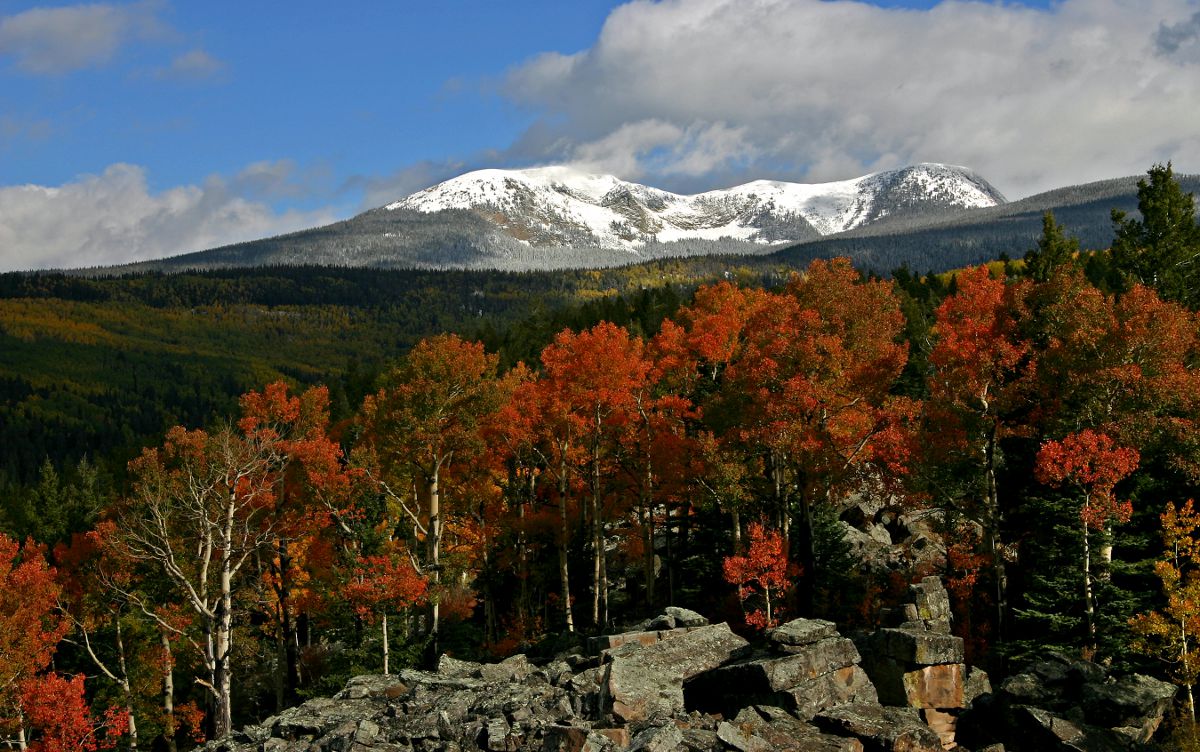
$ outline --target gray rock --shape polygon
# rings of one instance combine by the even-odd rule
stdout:
[[[460,660],[448,655],[444,654],[440,656],[437,667],[437,673],[443,677],[460,678],[465,678],[469,677],[476,678],[480,676],[481,664],[469,661]]]
[[[675,626],[681,628],[708,626],[709,620],[697,612],[686,608],[670,606],[665,609],[665,614],[674,619]]]
[[[495,664],[484,664],[478,667],[479,676],[485,681],[491,683],[497,683],[515,681],[520,681],[533,672],[533,668],[524,654],[517,654]]]
[[[647,719],[658,713],[669,715],[684,710],[683,683],[689,679],[719,666],[746,648],[747,641],[732,632],[725,623],[696,629],[647,646],[634,643],[623,645],[610,651],[601,693],[603,707],[621,721],[628,722]]]
[[[369,720],[364,719],[358,723],[353,736],[355,742],[366,745],[372,745],[380,735],[380,727],[375,723]]]
[[[815,619],[795,619],[767,632],[766,637],[770,642],[781,645],[796,646],[801,646],[820,641],[838,635],[836,626],[833,622]]]
[[[772,749],[771,745],[759,737],[727,722],[720,722],[716,732],[718,738],[727,745],[741,752],[768,752]]]
[[[704,729],[685,728],[681,730],[684,747],[691,752],[720,752],[725,749],[715,731]]]
[[[553,725],[546,728],[544,733],[542,748],[543,752],[607,752],[613,746],[609,740],[590,729],[576,726]]]
[[[515,752],[517,745],[516,740],[510,738],[510,726],[503,717],[488,719],[486,727],[486,741],[488,752]]]
[[[967,676],[963,691],[963,699],[964,705],[969,707],[977,698],[983,695],[992,693],[992,688],[988,674],[980,668],[972,666],[968,670]]]
[[[633,737],[629,747],[629,752],[673,752],[684,743],[682,732],[673,722],[662,726],[656,726],[645,729]]]
[[[879,698],[876,689],[864,671],[858,666],[850,666],[805,681],[785,693],[789,701],[786,706],[800,719],[809,720],[822,711],[848,703],[879,703]]]
[[[906,629],[883,628],[876,631],[864,642],[868,647],[863,651],[870,654],[869,658],[875,656],[890,658],[900,662],[918,666],[957,663],[964,663],[964,647],[962,638],[947,634]]]
[[[760,657],[725,666],[711,672],[705,679],[706,684],[725,687],[729,691],[747,694],[767,694],[788,690],[808,680],[858,663],[860,656],[852,641],[839,637],[831,637],[802,646],[796,646],[797,652],[782,656]]]
[[[1143,675],[1135,674],[1118,680],[1097,684],[1087,684],[1082,687],[1081,694],[1082,706],[1086,720],[1090,723],[1111,728],[1124,727],[1125,733],[1138,742],[1144,743],[1149,741],[1172,705],[1178,691],[1177,686]]]
[[[826,732],[859,738],[867,749],[901,752],[943,752],[941,738],[922,721],[916,711],[908,708],[886,707],[874,704],[856,703],[840,706],[823,712],[815,717],[814,722],[817,727]]]

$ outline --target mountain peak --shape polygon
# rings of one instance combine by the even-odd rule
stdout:
[[[985,207],[1006,203],[1002,195],[968,168],[934,163],[926,163],[837,182],[810,184],[765,180],[692,195],[682,195],[602,174],[592,174],[569,166],[555,165],[523,169],[486,169],[463,174],[387,205],[384,209],[431,213],[449,210],[466,210],[483,217],[505,234],[531,246],[587,246],[634,251],[648,243],[726,239],[765,244],[795,242],[845,231],[889,218],[930,212]]]

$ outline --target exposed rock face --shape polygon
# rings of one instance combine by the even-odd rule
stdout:
[[[797,619],[769,632],[766,636],[772,652],[757,654],[706,673],[687,685],[685,690],[690,705],[700,709],[732,715],[751,705],[777,706],[790,711],[798,718],[808,720],[820,711],[850,702],[878,702],[875,689],[859,665],[860,656],[852,641],[838,636],[835,625],[827,621]]]
[[[1012,752],[1048,750],[1120,750],[1137,749],[1148,742],[1161,723],[1177,692],[1174,685],[1141,675],[1113,677],[1102,667],[1089,662],[1055,657],[1029,666],[1024,672],[1005,678],[994,693],[981,695],[961,719],[960,735],[965,744],[980,746],[983,740],[1000,740]]]
[[[883,697],[859,663],[859,649],[829,622],[796,619],[767,634],[758,653],[724,624],[700,624],[701,616],[680,609],[639,625],[637,631],[593,641],[597,655],[563,654],[536,666],[523,654],[484,665],[443,656],[435,672],[404,670],[397,675],[355,677],[336,697],[311,700],[208,747],[208,752],[555,752],[768,752],[775,749],[808,752],[933,752],[951,747],[958,723],[960,741],[972,749],[997,751],[1001,740],[1008,750],[1133,750],[1151,737],[1174,694],[1174,687],[1146,677],[1113,678],[1094,664],[1050,660],[1005,680],[994,694],[982,672],[966,672],[951,637],[939,628],[937,588],[925,581],[919,588],[930,600],[904,616],[909,623],[859,641],[875,650],[871,660],[900,667],[898,676],[881,675],[894,694]],[[652,622],[661,627],[670,619],[675,629],[647,629]],[[961,720],[960,709],[974,700]]]
[[[957,713],[966,706],[967,667],[964,662],[964,647],[962,639],[950,634],[951,610],[948,596],[938,577],[927,577],[911,587],[913,601],[902,606],[893,616],[900,622],[897,627],[880,629],[858,641],[865,657],[862,665],[877,689],[880,701],[886,704],[919,709],[928,724],[936,728],[947,750],[954,745]]]
[[[684,706],[683,684],[687,680],[718,667],[746,648],[747,641],[732,632],[726,623],[692,629],[681,635],[646,645],[635,642],[624,644],[608,651],[604,677],[601,704],[602,710],[609,710],[616,719],[626,723],[683,712]]]

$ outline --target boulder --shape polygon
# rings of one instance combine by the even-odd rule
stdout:
[[[815,619],[795,619],[767,632],[766,637],[773,645],[782,646],[803,646],[839,635],[836,626],[833,622]]]
[[[686,608],[670,606],[665,609],[665,615],[670,617],[674,620],[676,628],[682,628],[708,626],[709,620],[697,612]]]
[[[629,747],[629,752],[673,752],[683,744],[683,736],[679,728],[674,723],[668,723],[664,725],[647,728],[633,737]]]
[[[609,740],[590,729],[576,726],[555,725],[545,728],[542,746],[542,752],[607,752],[613,749],[613,745]]]
[[[966,667],[963,663],[933,665],[904,673],[902,677],[903,688],[907,705],[917,708],[955,709],[964,707],[964,692]]]
[[[748,642],[731,631],[726,623],[693,629],[673,638],[646,645],[631,643],[610,650],[601,689],[601,706],[622,722],[644,720],[656,715],[670,715],[684,711],[684,682],[700,674],[718,667],[746,649]]]
[[[469,661],[460,660],[446,654],[442,654],[439,659],[436,671],[438,675],[446,677],[455,678],[479,677],[479,672],[481,664]]]
[[[865,640],[866,647],[863,653],[868,655],[868,660],[877,656],[916,666],[958,663],[964,662],[964,646],[962,638],[948,634],[910,629],[884,628],[876,631]]]
[[[821,711],[847,703],[877,703],[879,699],[875,688],[866,674],[859,666],[848,666],[803,682],[784,693],[785,699],[784,706],[802,720],[808,720]]]
[[[718,738],[728,746],[740,752],[770,752],[773,748],[768,742],[744,728],[722,721],[718,726],[716,733]]]
[[[852,641],[841,637],[830,637],[819,641],[797,647],[796,652],[781,656],[760,657],[729,665],[713,671],[706,677],[707,681],[724,685],[732,690],[752,694],[768,694],[790,689],[803,682],[858,663],[860,656]]]
[[[1097,684],[1085,684],[1081,690],[1081,699],[1084,716],[1088,722],[1114,729],[1120,728],[1122,732],[1140,743],[1148,742],[1160,724],[1166,712],[1170,709],[1178,691],[1177,686],[1143,675],[1136,674],[1120,679]]]
[[[489,683],[497,683],[515,681],[520,681],[533,672],[533,668],[524,654],[517,654],[497,663],[480,665],[477,670],[480,678]]]
[[[820,711],[846,702],[878,702],[878,697],[869,678],[857,665],[859,654],[851,641],[840,637],[830,637],[802,646],[788,646],[798,652],[782,655],[759,655],[706,672],[685,685],[685,700],[689,708],[730,715],[752,705],[778,706],[806,720]]]
[[[942,739],[920,719],[915,710],[862,703],[853,703],[839,706],[818,714],[814,720],[815,725],[823,731],[843,736],[850,736],[861,740],[864,749],[881,752],[943,752]]]

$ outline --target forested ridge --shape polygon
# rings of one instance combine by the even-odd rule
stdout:
[[[684,604],[754,633],[793,616],[827,617],[847,629],[874,627],[911,583],[931,573],[943,576],[970,662],[1002,673],[1007,664],[1053,650],[1156,674],[1189,689],[1200,673],[1200,515],[1191,502],[1200,479],[1200,237],[1193,200],[1162,166],[1139,185],[1139,217],[1115,212],[1112,251],[1083,254],[1051,214],[1026,257],[934,276],[899,268],[889,280],[857,272],[846,259],[816,260],[795,275],[714,268],[708,277],[656,268],[535,276],[267,270],[113,280],[7,275],[1,279],[5,480],[0,538],[0,731],[12,745],[45,750],[189,745],[341,685],[348,676],[421,662],[443,650],[462,656],[500,655],[633,621],[667,604]],[[920,518],[930,527],[921,551],[866,563],[848,535],[865,498],[891,520]],[[145,448],[122,467],[123,453],[136,442]],[[87,383],[98,369],[112,374],[109,383]],[[53,436],[74,440],[50,455]]]

